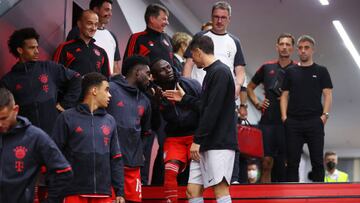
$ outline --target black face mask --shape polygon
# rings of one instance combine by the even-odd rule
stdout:
[[[336,166],[336,163],[331,161],[329,162],[327,162],[326,165],[329,170],[333,170]]]

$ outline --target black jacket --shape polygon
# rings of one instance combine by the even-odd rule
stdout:
[[[34,199],[34,189],[38,174],[41,166],[45,165],[47,167],[49,184],[48,195],[48,202],[62,202],[60,194],[72,178],[72,171],[70,165],[60,151],[56,145],[46,133],[40,129],[32,125],[26,118],[18,116],[17,119],[18,122],[16,126],[6,134],[0,134],[0,202],[3,203],[32,203]]]
[[[130,37],[124,54],[123,61],[127,58],[135,54],[147,57],[151,63],[152,62],[159,58],[166,60],[169,64],[174,65],[174,57],[172,45],[170,36],[163,32],[158,32],[150,28],[146,28],[144,31],[132,34]]]
[[[164,120],[166,121],[165,130],[167,137],[171,137],[186,136],[193,135],[198,126],[199,120],[199,112],[195,109],[194,109],[193,105],[179,102],[171,102],[164,98],[160,100],[159,109]],[[185,78],[186,77],[177,76],[177,81],[186,93],[187,94],[200,99],[201,91],[201,86],[196,80]]]
[[[56,121],[52,136],[53,139],[72,166],[74,173],[74,177],[69,187],[64,190],[64,195],[87,194],[100,194],[111,195],[111,187],[112,185],[117,196],[123,196],[123,183],[124,179],[123,172],[123,162],[121,158],[122,155],[119,146],[115,119],[103,109],[98,109],[92,114],[86,104],[79,104],[76,108],[72,108],[60,114]]]
[[[64,65],[66,67],[72,69],[76,71],[82,75],[93,72],[98,72],[102,74],[107,77],[111,76],[110,75],[110,70],[108,58],[106,51],[102,48],[96,45],[93,38],[87,45],[82,39],[78,38],[77,39],[71,40],[63,43],[59,45],[54,56],[54,61]]]
[[[112,96],[107,110],[115,119],[117,123],[117,127],[120,145],[121,147],[125,166],[134,167],[138,167],[143,165],[143,139],[147,138],[143,136],[147,136],[151,134],[151,108],[149,99],[137,88],[129,85],[124,77],[120,75],[117,75],[111,78],[110,87],[110,92]]]
[[[57,102],[59,102],[63,108],[67,109],[76,105],[81,91],[81,79],[79,74],[56,63],[51,61],[40,61],[36,62],[17,63],[13,66],[10,72],[5,75],[1,80],[5,87],[10,90],[13,94],[16,102],[20,107],[19,115],[23,116],[29,119],[33,125],[39,127],[47,133],[50,134],[57,116],[59,115],[56,106]],[[57,98],[59,94],[62,94],[61,98]]]
[[[189,104],[193,105],[193,107],[198,109],[200,113],[200,117],[199,126],[195,134],[194,141],[195,143],[200,144],[200,151],[223,149],[237,150],[238,148],[236,123],[237,121],[237,117],[235,111],[235,87],[232,75],[228,67],[220,61],[218,59],[208,67],[205,68],[206,74],[202,87],[202,94],[200,99],[194,97],[188,94],[183,97],[181,103]]]

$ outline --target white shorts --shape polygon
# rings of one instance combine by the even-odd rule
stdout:
[[[198,184],[204,186],[204,188],[210,187],[219,184],[224,178],[230,186],[233,169],[235,156],[235,150],[208,150],[200,153],[200,162],[192,160],[190,164],[190,172],[189,179],[188,183]]]

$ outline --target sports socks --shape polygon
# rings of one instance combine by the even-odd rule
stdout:
[[[179,172],[179,164],[170,162],[167,162],[165,165],[165,172],[164,183],[166,203],[177,203],[178,196],[177,185],[177,176]]]
[[[216,198],[217,203],[231,203],[232,201],[231,200],[231,196],[229,195],[221,197],[217,199]]]
[[[204,203],[204,201],[203,197],[196,197],[198,198],[193,198],[189,199],[189,203]]]

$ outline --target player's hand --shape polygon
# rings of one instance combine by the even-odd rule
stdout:
[[[56,109],[61,112],[65,111],[65,109],[59,104],[61,103],[57,103],[56,105]]]
[[[325,115],[321,115],[323,116],[320,116],[321,121],[322,119],[323,125],[325,125],[327,121],[327,117]]]
[[[167,99],[171,101],[175,101],[177,102],[181,101],[183,97],[185,94],[184,90],[183,90],[179,84],[178,82],[176,85],[176,90],[165,90],[167,91],[163,92],[163,96],[167,98]]]
[[[194,143],[193,142],[190,148],[190,155],[191,159],[196,161],[200,161],[200,155],[199,148],[200,150],[200,145],[195,143]]]
[[[115,203],[125,203],[125,199],[121,196],[117,196],[115,200]]]
[[[257,109],[260,110],[266,110],[270,105],[270,101],[269,100],[265,98],[265,100],[261,102],[259,102],[256,106]]]
[[[244,120],[245,119],[246,119],[248,114],[247,109],[248,108],[244,106],[240,106],[238,109],[238,111],[240,119]]]
[[[241,85],[235,85],[235,99],[238,99],[240,96]]]

